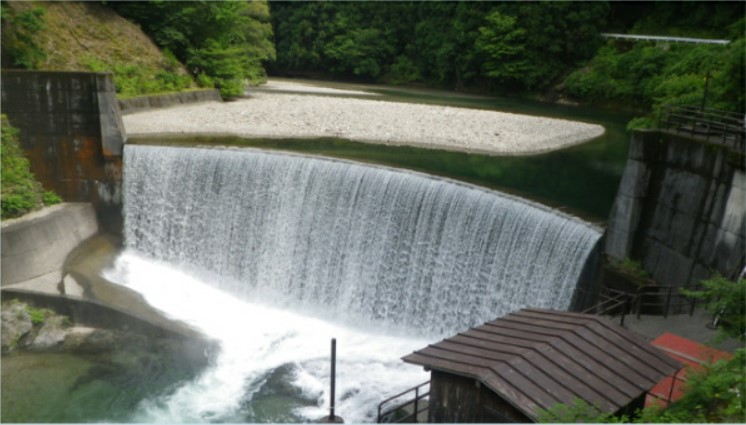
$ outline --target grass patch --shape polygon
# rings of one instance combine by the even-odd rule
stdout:
[[[45,191],[30,170],[30,165],[21,148],[18,138],[19,133],[17,129],[11,126],[6,116],[2,115],[1,120],[2,134],[0,155],[2,163],[2,168],[0,174],[1,197],[0,201],[1,211],[0,218],[5,219],[18,217],[47,205],[57,204],[62,200],[54,193],[50,191]]]

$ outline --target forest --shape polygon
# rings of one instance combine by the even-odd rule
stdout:
[[[585,104],[595,104],[646,113],[657,110],[662,104],[700,104],[708,76],[708,107],[744,112],[744,4],[734,2],[392,2],[313,2],[301,4],[274,2],[270,5],[277,58],[267,64],[271,74],[343,79],[391,84],[411,84],[500,95],[526,96],[551,101],[561,98]],[[695,37],[732,40],[729,45],[607,41],[600,36],[604,32]],[[650,125],[649,120],[639,119],[632,125]]]
[[[306,2],[228,1],[224,2],[194,1],[174,2],[154,0],[139,2],[100,2],[141,27],[166,55],[186,67],[191,81],[169,70],[158,72],[153,78],[133,77],[135,70],[125,64],[109,64],[90,58],[88,68],[95,71],[112,70],[124,82],[118,85],[130,95],[147,92],[181,90],[193,85],[219,88],[224,97],[241,96],[245,84],[261,84],[270,75],[421,86],[486,94],[528,97],[550,102],[563,101],[634,111],[640,116],[631,126],[649,126],[661,104],[700,104],[707,84],[707,107],[744,113],[744,12],[744,2],[501,2],[434,1],[366,2],[326,1]],[[43,68],[44,50],[33,34],[44,30],[44,6],[20,13],[9,10],[3,0],[3,63],[5,67]],[[607,40],[600,35],[605,32],[724,39],[732,41],[727,45],[642,42]]]

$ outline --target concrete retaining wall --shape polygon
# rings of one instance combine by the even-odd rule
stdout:
[[[2,222],[1,243],[0,286],[6,286],[44,278],[61,280],[61,271],[67,255],[84,240],[98,233],[98,226],[95,212],[90,203],[66,203],[49,207],[17,219]]]
[[[129,99],[119,100],[119,108],[122,114],[126,114],[138,112],[145,110],[169,107],[178,105],[211,101],[221,101],[222,99],[217,89],[207,89],[161,95],[143,96]]]
[[[31,170],[46,189],[53,190],[67,202],[91,202],[105,226],[108,222],[107,218],[113,217],[114,231],[121,220],[121,157],[126,135],[116,99],[115,89],[111,74],[79,72],[29,71],[3,70],[1,78],[2,110],[8,117],[11,124],[20,130],[20,144],[30,162]]]
[[[606,253],[612,258],[620,260],[627,257],[640,261],[654,279],[664,284],[677,285],[694,284],[718,271],[729,278],[736,278],[746,263],[746,175],[744,169],[744,154],[661,131],[635,131],[632,136],[628,161],[610,217],[606,237]]]

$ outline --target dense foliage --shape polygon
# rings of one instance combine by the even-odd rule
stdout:
[[[701,282],[701,290],[688,290],[682,291],[688,296],[704,301],[706,310],[718,317],[718,329],[721,333],[721,338],[736,338],[746,342],[746,279],[741,278],[734,282],[716,274],[711,278]]]
[[[609,4],[592,2],[518,2],[303,2],[299,3],[271,3],[272,20],[275,28],[277,59],[272,65],[272,71],[295,74],[313,74],[341,78],[352,78],[395,83],[419,82],[448,88],[485,87],[496,81],[506,89],[545,89],[581,60],[590,58],[600,43],[599,30],[603,27]]]
[[[695,105],[735,112],[744,112],[744,88],[746,84],[744,77],[744,38],[742,37],[727,45],[657,44],[650,42],[639,42],[632,44],[621,42],[610,42],[600,49],[588,65],[572,73],[565,81],[566,94],[587,103],[611,104],[639,109],[651,109],[653,113],[644,120],[638,120],[635,124],[654,125],[657,112],[662,105]],[[707,100],[704,99],[707,84]]]
[[[53,192],[44,191],[41,185],[30,171],[29,161],[25,157],[18,141],[18,130],[12,127],[8,121],[6,116],[2,114],[1,121],[2,134],[0,141],[0,152],[1,166],[0,175],[1,197],[0,202],[2,219],[14,218],[47,205],[59,203],[60,199]]]
[[[115,88],[119,98],[127,98],[151,94],[183,91],[194,86],[192,77],[180,72],[180,64],[168,51],[164,51],[166,63],[163,69],[153,70],[132,63],[118,62],[108,63],[94,56],[84,56],[82,61],[88,70],[96,72],[113,72]]]
[[[81,70],[113,73],[118,95],[123,98],[147,94],[180,91],[196,85],[177,60],[166,52],[162,53],[135,25],[119,16],[106,6],[96,3],[57,3],[15,2],[2,1],[2,51],[3,67],[8,68],[51,70]]]
[[[1,4],[2,44],[2,63],[4,68],[19,68],[32,69],[37,68],[39,64],[45,60],[46,54],[35,38],[37,33],[45,28],[45,9],[41,7],[34,7],[28,10],[18,11],[11,9],[5,0]]]
[[[620,107],[650,113],[645,117],[634,121],[631,126],[652,125],[662,104],[702,104],[706,84],[708,89],[706,107],[742,112],[746,101],[744,97],[744,4],[738,2],[548,2],[279,2],[270,4],[278,59],[270,64],[270,71],[282,75],[353,79],[397,84],[416,83],[447,88],[495,92],[533,93],[549,97],[566,96],[583,103]],[[729,39],[734,41],[728,45],[660,44],[645,42],[604,42],[600,35],[602,31],[613,32]]]
[[[261,62],[274,58],[274,47],[271,42],[272,29],[269,20],[269,9],[266,1],[191,1],[177,2],[153,0],[146,2],[110,2],[111,6],[121,15],[138,23],[162,49],[167,49],[176,58],[186,65],[189,71],[202,86],[219,88],[224,98],[243,94],[245,82],[258,83],[267,79]]]

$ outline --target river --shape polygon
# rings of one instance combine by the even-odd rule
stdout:
[[[204,371],[194,371],[186,365],[137,353],[116,353],[106,356],[71,356],[55,354],[12,355],[3,358],[2,402],[3,422],[284,422],[309,421],[324,415],[327,403],[328,343],[330,336],[339,339],[339,412],[352,422],[371,421],[376,403],[386,396],[426,380],[428,375],[417,367],[403,364],[398,358],[433,341],[430,335],[396,332],[392,335],[358,323],[336,323],[306,314],[294,304],[280,308],[270,302],[255,303],[215,289],[230,279],[214,271],[195,270],[174,260],[166,262],[145,256],[131,246],[104,273],[107,279],[141,292],[151,305],[219,339],[224,348]],[[202,144],[241,145],[348,159],[400,167],[461,180],[525,197],[602,224],[610,209],[626,158],[627,136],[624,127],[627,117],[590,109],[548,105],[523,100],[490,98],[424,90],[410,90],[379,87],[373,89],[388,100],[441,104],[580,120],[604,125],[607,133],[592,142],[561,151],[528,157],[499,157],[403,147],[379,146],[336,139],[294,140],[265,140],[230,137],[183,137],[167,140],[147,138],[132,139],[133,144]],[[210,246],[195,242],[188,244],[207,251]],[[165,232],[163,240],[168,241],[174,233]],[[284,267],[266,273],[281,273]],[[152,206],[162,202],[155,196]],[[179,217],[188,221],[190,213]],[[147,215],[148,204],[141,206]],[[194,308],[195,299],[201,308]]]

